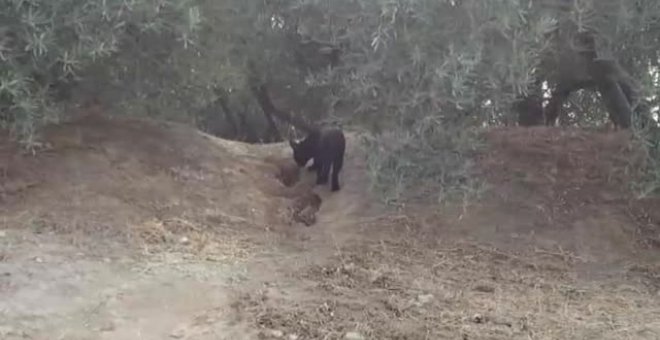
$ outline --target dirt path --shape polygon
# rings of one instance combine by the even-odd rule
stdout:
[[[36,236],[18,232],[5,233],[2,242],[4,253],[9,255],[0,264],[0,295],[0,310],[3,316],[0,320],[0,335],[4,339],[165,339],[176,332],[180,324],[193,321],[195,314],[204,309],[218,307],[228,302],[227,287],[241,280],[240,268],[216,263],[194,262],[180,258],[173,254],[168,258],[153,258],[147,261],[115,256],[103,257],[86,254],[53,235]]]

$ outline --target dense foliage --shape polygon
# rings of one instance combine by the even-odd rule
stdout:
[[[71,88],[78,82],[100,81],[103,85],[96,85],[97,91],[103,91],[119,80],[113,76],[121,72],[140,77],[140,63],[151,59],[154,55],[136,55],[140,53],[153,53],[149,45],[169,41],[187,45],[193,40],[199,16],[199,9],[190,5],[190,1],[112,0],[94,1],[72,0],[1,0],[0,5],[0,113],[0,122],[28,142],[33,142],[35,130],[40,124],[55,119],[64,111],[63,104],[72,99]],[[133,62],[117,64],[117,57],[132,53],[137,58]],[[103,74],[106,78],[100,79],[94,77],[94,72]],[[114,65],[115,71],[107,72]]]
[[[371,0],[182,1],[156,0],[0,0],[0,121],[30,142],[38,125],[64,112],[62,107],[83,96],[100,97],[115,112],[152,115],[188,121],[218,136],[255,142],[281,138],[278,131],[288,126],[282,119],[275,121],[255,89],[266,87],[276,108],[312,122],[335,121],[373,133],[364,141],[371,150],[369,163],[374,185],[387,199],[396,201],[432,190],[447,195],[478,192],[479,185],[470,174],[469,154],[479,146],[477,129],[486,125],[543,124],[542,105],[556,108],[560,125],[598,126],[611,119],[625,125],[630,112],[651,116],[658,103],[658,48],[660,44],[660,2],[653,0]],[[654,146],[651,128],[647,123],[638,135]],[[654,153],[649,151],[649,164],[656,164]],[[649,171],[649,182],[660,180]],[[518,105],[529,98],[530,106]]]

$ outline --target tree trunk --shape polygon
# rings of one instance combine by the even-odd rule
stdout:
[[[231,131],[231,134],[235,139],[238,134],[238,125],[235,118],[234,114],[229,107],[224,99],[223,99],[219,101],[219,103],[221,108],[224,112],[225,116],[225,118],[230,127]]]
[[[632,109],[624,91],[617,80],[613,77],[604,77],[598,81],[598,90],[600,93],[605,105],[608,110],[610,119],[614,124],[616,126],[624,128],[629,128],[631,124],[632,113]]]
[[[535,95],[530,95],[522,99],[515,103],[514,108],[518,114],[518,126],[535,126],[543,124],[543,112],[542,97]]]
[[[244,108],[242,113],[238,113],[238,119],[240,123],[240,140],[249,143],[257,143],[260,139],[257,132],[255,130],[247,121],[247,115],[248,109]]]
[[[620,66],[616,60],[606,60],[598,59],[595,46],[595,39],[592,33],[584,33],[581,37],[584,49],[580,54],[588,63],[587,71],[594,80],[609,113],[609,118],[616,126],[624,128],[629,128],[631,124],[633,114],[632,109],[635,104],[634,102],[638,96],[639,88],[633,81],[627,72]]]
[[[559,58],[548,63],[546,71],[552,76],[555,87],[550,100],[544,111],[546,125],[554,125],[561,114],[563,105],[573,91],[589,88],[593,88],[598,91],[609,114],[609,118],[616,126],[626,128],[630,127],[634,110],[639,100],[640,87],[635,80],[620,66],[616,60],[607,60],[599,59],[596,49],[596,40],[593,32],[582,32],[577,35],[577,51],[572,44],[562,47],[562,42],[558,43]],[[563,7],[571,1],[567,0],[562,3]]]
[[[268,139],[275,138],[278,140],[282,140],[281,134],[280,134],[275,121],[273,117],[274,115],[279,117],[278,110],[274,107],[264,84],[259,86],[251,86],[251,90],[255,96],[265,116],[269,126]]]
[[[280,110],[275,107],[270,97],[265,84],[255,86],[254,84],[251,89],[265,114],[272,120],[273,116],[295,127],[308,133],[312,131],[313,127],[301,118]]]
[[[545,124],[548,126],[554,126],[556,123],[558,118],[562,111],[563,104],[567,99],[570,94],[570,91],[563,90],[559,90],[559,89],[552,92],[552,95],[544,111],[545,119]]]

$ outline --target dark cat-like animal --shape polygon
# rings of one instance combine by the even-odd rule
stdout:
[[[307,169],[317,172],[317,177],[316,184],[319,185],[327,184],[331,166],[332,170],[331,190],[334,192],[340,190],[338,178],[343,165],[345,149],[345,137],[341,129],[333,127],[327,127],[323,128],[317,128],[311,131],[306,138],[301,141],[290,140],[290,145],[293,150],[293,158],[299,167],[303,167],[312,158],[314,163]]]

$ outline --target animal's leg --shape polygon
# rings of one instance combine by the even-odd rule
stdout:
[[[316,175],[316,184],[321,184],[319,183],[322,177],[322,163],[319,158],[318,162],[317,160],[314,165],[317,167],[315,167]]]
[[[312,165],[309,168],[308,166],[308,171],[312,172],[313,171],[317,171],[319,167],[318,165],[320,162],[315,158],[314,157]]]
[[[320,164],[319,171],[317,176],[317,180],[316,184],[322,185],[327,184],[330,171],[331,163],[327,161],[324,161],[324,162]]]
[[[343,156],[344,155],[336,157],[336,158],[332,164],[333,168],[331,188],[332,191],[339,191],[340,187],[338,177],[339,179],[339,174],[343,166]]]

